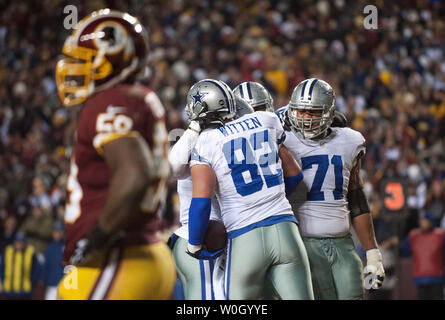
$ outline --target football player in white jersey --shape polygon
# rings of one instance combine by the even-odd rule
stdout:
[[[204,235],[211,211],[211,198],[215,192],[220,206],[222,220],[228,232],[225,290],[227,299],[258,299],[264,296],[264,284],[270,280],[281,299],[313,299],[313,295],[308,258],[298,230],[297,222],[285,194],[294,190],[302,179],[302,175],[299,166],[288,151],[280,148],[283,141],[284,132],[278,118],[274,113],[260,111],[248,114],[234,120],[235,112],[234,94],[229,87],[213,80],[208,80],[197,87],[194,95],[201,97],[194,108],[197,112],[201,108],[206,110],[205,117],[212,119],[218,119],[224,124],[217,128],[205,130],[200,134],[191,158],[190,165],[193,182],[193,196],[189,212],[189,241],[187,253],[198,259],[204,259],[208,254],[202,247]]]
[[[192,180],[188,163],[199,134],[205,127],[216,125],[210,121],[206,124],[206,119],[192,120],[194,114],[193,109],[197,96],[193,97],[195,90],[193,85],[187,96],[186,112],[189,122],[189,127],[171,149],[169,155],[169,160],[172,170],[172,174],[174,178],[178,179],[177,186],[180,208],[180,226],[169,239],[169,245],[173,251],[178,273],[184,288],[184,295],[187,300],[195,300],[199,299],[206,300],[220,300],[225,299],[223,286],[224,268],[225,256],[220,256],[213,259],[198,260],[193,258],[186,254],[186,248],[188,237],[188,213],[192,197]],[[254,112],[253,108],[242,98],[236,97],[236,117],[238,118],[246,114]],[[214,197],[212,200],[210,221],[221,221],[219,205]]]
[[[223,287],[224,269],[224,257],[220,256],[218,252],[213,258],[211,253],[209,258],[198,260],[186,254],[186,249],[188,241],[188,229],[189,209],[192,198],[192,191],[193,187],[192,178],[190,174],[189,162],[191,154],[200,133],[205,127],[214,125],[212,120],[207,122],[205,118],[194,118],[194,111],[195,101],[199,101],[200,97],[196,92],[196,88],[202,80],[191,87],[187,95],[186,112],[189,123],[189,127],[171,149],[169,155],[169,160],[172,170],[172,176],[177,179],[177,190],[179,198],[180,210],[180,222],[181,226],[176,230],[170,238],[168,243],[173,252],[179,277],[184,287],[184,295],[186,300],[221,300],[225,299]],[[211,210],[210,219],[212,222],[221,221],[219,206],[217,200],[213,197],[211,204]]]
[[[359,132],[345,127],[331,127],[335,110],[335,94],[330,85],[323,80],[312,78],[303,81],[295,87],[286,113],[284,108],[277,111],[291,128],[287,131],[284,144],[293,155],[303,170],[304,180],[289,197],[293,209],[300,223],[299,227],[309,256],[315,299],[364,299],[364,279],[362,263],[356,252],[350,233],[352,225],[366,253],[367,261],[365,272],[370,274],[373,288],[381,287],[385,274],[382,263],[382,258],[375,239],[372,220],[360,176],[361,162],[365,153],[365,139]]]

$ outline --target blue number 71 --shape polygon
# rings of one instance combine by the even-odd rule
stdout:
[[[305,170],[311,168],[314,164],[318,166],[311,189],[307,194],[307,200],[314,201],[321,201],[325,200],[324,192],[320,190],[325,180],[329,165],[329,155],[316,155],[301,158],[302,164],[302,169]],[[343,165],[341,156],[337,155],[334,155],[331,160],[331,164],[334,165],[335,185],[335,189],[333,190],[334,200],[340,200],[344,198],[343,193]]]

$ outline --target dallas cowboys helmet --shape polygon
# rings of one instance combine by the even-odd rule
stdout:
[[[255,109],[264,105],[265,105],[267,111],[274,112],[273,99],[269,92],[259,83],[255,82],[243,82],[237,86],[234,90],[234,94],[244,99]]]
[[[198,121],[202,127],[206,127],[211,124],[218,125],[222,125],[224,120],[233,118],[236,113],[236,108],[234,94],[227,84],[221,81],[210,79],[205,79],[196,83],[189,89],[185,111],[189,121]]]
[[[331,86],[326,82],[320,79],[312,78],[303,81],[298,84],[293,91],[289,105],[288,114],[290,122],[294,130],[300,130],[304,138],[312,139],[322,135],[331,125],[333,120],[335,108],[335,93]],[[297,111],[321,111],[320,117],[299,117]]]
[[[253,113],[254,111],[254,110],[249,104],[246,100],[238,96],[235,96],[236,110],[236,118],[239,118],[247,114]]]

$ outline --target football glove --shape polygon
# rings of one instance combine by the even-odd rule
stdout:
[[[188,244],[186,252],[188,254],[194,258],[201,260],[210,260],[214,259],[218,257],[223,253],[223,249],[220,249],[214,252],[206,251],[203,247],[199,245],[199,246]]]
[[[189,125],[188,128],[189,129],[199,134],[201,131],[201,127],[199,122],[195,120],[192,120]]]
[[[108,235],[101,230],[97,225],[96,228],[91,231],[87,236],[81,239],[76,243],[76,247],[72,256],[71,255],[70,263],[73,265],[78,265],[85,262],[91,258],[96,252],[104,247],[108,239]]]
[[[283,127],[285,131],[291,131],[292,126],[289,119],[288,113],[288,109],[284,111],[283,114],[282,121],[283,119]]]
[[[384,268],[382,262],[382,256],[379,249],[375,248],[376,249],[371,249],[366,251],[367,264],[364,270],[366,280],[370,275],[372,279],[371,286],[372,289],[377,289],[381,287],[383,283],[385,277],[385,273]]]

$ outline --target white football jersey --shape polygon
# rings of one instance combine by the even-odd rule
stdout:
[[[177,185],[177,190],[179,199],[180,207],[180,219],[181,227],[174,232],[180,237],[188,240],[189,235],[188,232],[188,225],[189,209],[191,204],[193,188],[193,184],[192,179],[190,174],[183,178],[178,180]],[[219,204],[215,197],[212,197],[211,208],[210,220],[221,221]]]
[[[276,110],[275,113],[280,119],[282,123],[284,122],[284,118],[285,112],[288,108],[288,105],[287,105],[285,106],[284,106]]]
[[[193,148],[198,138],[198,134],[187,130],[171,149],[169,155],[169,160],[172,170],[173,177],[179,177],[177,181],[177,191],[179,199],[180,209],[180,221],[181,227],[174,232],[180,237],[188,240],[188,214],[192,198],[193,184],[188,163]],[[215,197],[213,197],[212,202],[210,219],[213,220],[221,221],[219,205]]]
[[[284,131],[278,118],[274,113],[258,111],[232,121],[217,129],[208,129],[201,133],[195,146],[189,166],[200,164],[208,165],[214,170],[217,180],[215,191],[221,210],[221,217],[230,237],[232,231],[237,231],[270,217],[282,215],[292,215],[291,207],[285,196],[285,191],[281,161],[278,155],[278,149],[285,137]]]
[[[339,237],[347,235],[350,230],[350,216],[347,201],[347,197],[350,172],[354,165],[360,152],[365,152],[365,140],[361,133],[349,128],[331,128],[332,132],[325,138],[319,141],[304,139],[300,133],[286,131],[286,139],[284,144],[292,154],[302,168],[304,179],[290,197],[290,201],[294,212],[299,220],[299,225],[302,236],[311,237]]]

